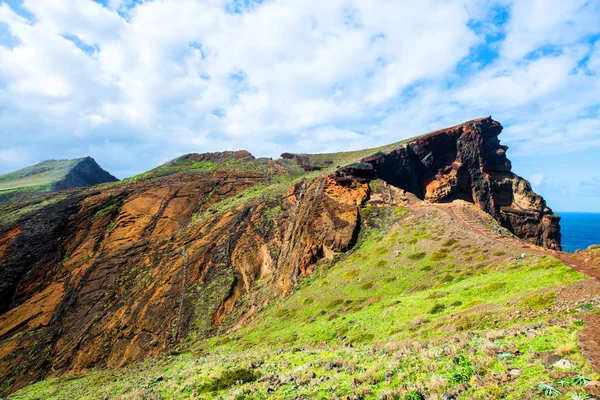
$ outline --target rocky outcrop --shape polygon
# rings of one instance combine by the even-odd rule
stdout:
[[[398,147],[366,157],[362,161],[371,164],[375,170],[377,176],[390,184],[412,193],[425,200],[432,202],[445,202],[460,199],[474,203],[519,237],[539,246],[550,247],[553,243],[560,249],[560,218],[547,207],[543,198],[533,192],[530,185],[527,181],[511,172],[511,163],[506,157],[507,146],[501,146],[498,137],[503,127],[489,117],[472,121],[450,128],[431,133],[408,142]]]
[[[464,199],[474,203],[521,237],[543,246],[560,239],[558,220],[524,180],[511,173],[511,167],[497,138],[502,126],[488,117],[434,133],[377,153],[353,163],[309,179],[298,176],[298,168],[280,160],[257,159],[245,151],[185,155],[137,178],[101,188],[94,187],[49,195],[35,202],[0,209],[11,213],[15,223],[0,224],[0,389],[12,391],[46,376],[104,366],[117,367],[161,353],[181,340],[204,338],[244,323],[266,304],[293,291],[298,277],[312,273],[316,262],[352,247],[361,226],[360,212],[363,205],[405,205],[409,196],[433,202]],[[310,156],[300,160],[310,169]],[[321,165],[328,165],[328,159],[320,154]]]

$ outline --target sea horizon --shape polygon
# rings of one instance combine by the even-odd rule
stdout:
[[[600,245],[600,213],[596,212],[584,211],[579,212],[571,211],[555,211],[561,218],[562,247],[564,251],[571,252],[585,249],[592,245]]]

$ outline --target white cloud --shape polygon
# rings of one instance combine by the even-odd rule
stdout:
[[[186,152],[245,148],[259,155],[275,156],[284,151],[318,152],[371,147],[489,114],[507,124],[503,138],[513,146],[513,154],[529,154],[540,149],[550,152],[575,151],[586,146],[599,146],[598,116],[587,109],[598,104],[600,52],[586,41],[588,35],[600,32],[597,22],[600,12],[595,2],[446,0],[402,1],[374,0],[275,0],[252,6],[241,15],[227,12],[227,0],[158,0],[135,3],[130,0],[109,0],[107,8],[91,0],[24,0],[24,5],[34,16],[32,22],[16,14],[7,4],[0,4],[0,18],[20,44],[14,47],[0,46],[0,131],[7,148],[27,148],[36,158],[64,158],[78,151],[93,153],[106,167],[121,176],[146,169]],[[475,73],[466,76],[456,69],[485,44],[485,34],[504,33],[507,38],[489,46],[499,49],[499,57],[491,63],[478,59],[463,67]],[[510,7],[507,25],[496,23],[492,17],[494,5]],[[0,169],[12,168],[5,159],[0,158]]]
[[[511,17],[507,31],[507,35],[501,49],[503,55],[508,59],[517,60],[531,52],[543,46],[561,46],[573,44],[586,35],[598,33],[598,14],[600,6],[597,2],[585,0],[515,0],[511,12]]]

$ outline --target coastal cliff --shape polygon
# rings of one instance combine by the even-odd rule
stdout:
[[[548,247],[553,243],[560,247],[560,220],[532,190],[528,182],[511,172],[511,165],[498,139],[502,126],[490,118],[482,118],[380,149],[362,151],[355,156],[286,154],[278,160],[256,158],[246,151],[186,155],[142,175],[122,181],[71,191],[66,195],[51,194],[0,207],[0,215],[9,216],[0,225],[0,388],[10,392],[45,377],[97,367],[118,367],[160,354],[185,339],[208,337],[244,324],[268,304],[293,292],[300,277],[312,275],[317,261],[351,249],[361,228],[361,209],[381,203],[393,206],[406,205],[412,196],[428,203],[450,202],[457,199],[473,203],[521,239],[533,244]]]

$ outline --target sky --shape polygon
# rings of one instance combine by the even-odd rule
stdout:
[[[374,147],[488,115],[503,124],[502,143],[508,146],[514,172],[528,179],[555,211],[600,211],[600,1],[570,0],[325,0],[0,0],[0,174],[45,160],[92,156],[106,169],[121,179],[145,171],[186,153],[246,149],[256,156],[277,157],[283,152],[330,152]]]

